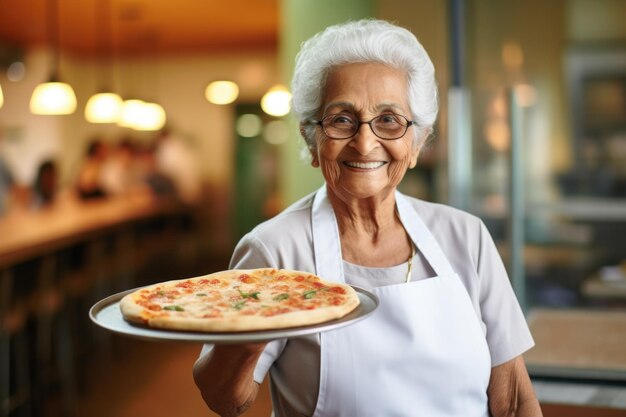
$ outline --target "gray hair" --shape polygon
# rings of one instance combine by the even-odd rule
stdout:
[[[303,135],[309,149],[316,150],[315,125],[306,122],[314,118],[321,106],[328,73],[331,68],[344,64],[364,62],[377,62],[405,71],[407,75],[408,85],[408,101],[413,119],[416,123],[414,143],[419,146],[430,134],[438,113],[438,97],[433,65],[426,51],[413,34],[406,29],[382,20],[366,19],[331,26],[304,42],[297,56],[292,84],[292,107],[301,124]]]

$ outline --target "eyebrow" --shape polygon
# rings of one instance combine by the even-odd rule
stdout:
[[[341,107],[349,110],[356,113],[356,109],[353,103],[347,102],[337,101],[339,102],[332,102],[327,104],[323,109],[325,114],[329,108],[336,107]],[[399,113],[403,113],[404,109],[397,104],[392,102],[384,102],[375,106],[374,109],[377,112],[390,108],[395,111]]]

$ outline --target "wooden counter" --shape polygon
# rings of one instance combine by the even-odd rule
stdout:
[[[135,194],[127,196],[84,202],[69,197],[49,208],[37,211],[27,211],[13,212],[0,218],[0,268],[8,268],[17,263],[42,256],[62,249],[75,243],[79,243],[128,226],[140,221],[183,211],[183,207],[175,201],[156,199],[149,194]]]
[[[536,309],[531,311],[528,320],[531,331],[537,345],[524,355],[531,375],[538,376],[555,376],[567,378],[581,378],[626,381],[626,311],[618,310],[562,310]]]
[[[184,267],[193,266],[193,243],[200,239],[193,215],[194,209],[183,205],[175,200],[156,198],[150,193],[137,192],[123,197],[112,197],[85,202],[68,195],[57,200],[53,206],[39,210],[13,211],[0,218],[0,402],[3,406],[0,415],[5,415],[5,405],[9,403],[9,409],[30,407],[37,416],[51,405],[62,404],[63,415],[72,415],[78,394],[77,383],[85,377],[80,375],[85,361],[107,362],[114,338],[107,331],[92,328],[87,312],[93,302],[113,293],[144,284],[151,280],[165,280]],[[31,365],[35,373],[27,372]]]

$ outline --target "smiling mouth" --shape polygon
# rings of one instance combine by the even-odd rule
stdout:
[[[382,161],[368,162],[343,161],[345,162],[342,163],[347,166],[352,168],[363,169],[369,169],[367,170],[379,168],[387,163]]]

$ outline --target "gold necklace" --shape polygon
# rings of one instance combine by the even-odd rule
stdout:
[[[411,254],[408,260],[408,269],[406,279],[406,283],[410,282],[411,278],[412,271],[413,265],[413,259],[416,253],[415,246],[411,241]]]
[[[407,283],[410,282],[411,278],[412,271],[413,265],[413,259],[416,253],[416,249],[414,244],[407,232],[407,236],[411,245],[411,254],[408,260],[408,269],[405,282]],[[397,206],[395,206],[394,211],[395,214],[398,220],[402,223],[400,217]]]

